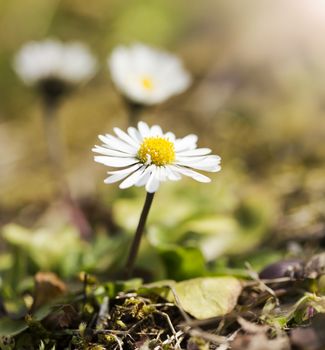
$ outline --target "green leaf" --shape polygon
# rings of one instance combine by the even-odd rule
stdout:
[[[167,273],[167,277],[171,279],[180,280],[201,276],[206,274],[205,260],[201,252],[198,248],[194,247],[183,247],[175,245],[163,245],[159,247],[159,252],[165,266]]]
[[[52,312],[54,308],[53,304],[49,303],[48,305],[45,305],[41,307],[37,310],[35,312],[33,315],[33,319],[37,321],[41,321],[46,317]]]
[[[80,267],[79,257],[82,251],[86,249],[88,245],[80,239],[78,231],[73,226],[63,226],[57,229],[45,227],[34,230],[29,230],[18,225],[14,224],[8,224],[2,228],[2,232],[1,232],[3,239],[9,243],[13,248],[20,249],[22,253],[35,263],[39,269],[56,271],[66,275],[73,275]],[[54,240],[60,242],[60,245],[53,244]]]
[[[237,300],[242,290],[242,285],[241,281],[233,277],[210,277],[206,278],[197,278],[180,282],[175,285],[175,291],[179,299],[182,308],[197,319],[204,319],[213,317],[222,316],[232,311],[237,304]]]
[[[230,250],[232,250],[234,246],[239,245],[238,243],[241,233],[239,225],[233,218],[225,216],[208,215],[204,215],[188,221],[178,229],[186,233],[187,239],[185,241],[194,243],[199,246],[204,256],[207,261],[212,261]],[[240,251],[240,246],[236,251]]]
[[[14,336],[22,332],[28,328],[28,326],[26,322],[22,320],[14,320],[7,317],[5,317],[0,319],[0,336]]]

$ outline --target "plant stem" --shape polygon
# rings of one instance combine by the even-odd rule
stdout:
[[[58,183],[60,194],[68,210],[71,220],[78,228],[82,237],[85,238],[89,238],[91,234],[91,229],[87,219],[82,211],[72,197],[69,186],[66,180],[64,167],[63,146],[59,136],[60,135],[58,125],[57,116],[56,116],[58,107],[59,99],[45,99],[44,104],[44,129],[47,142],[49,156],[55,178]]]
[[[135,127],[137,124],[139,120],[139,118],[144,108],[144,106],[140,104],[132,102],[128,100],[125,101],[125,102],[128,114],[128,124]]]
[[[154,193],[150,193],[148,191],[146,197],[145,201],[139,221],[135,234],[129,253],[128,259],[125,268],[126,277],[129,278],[131,277],[134,269],[134,264],[139,248],[142,236],[149,211],[154,197]]]
[[[48,152],[53,172],[59,184],[61,194],[63,197],[67,197],[69,192],[68,186],[65,180],[64,174],[63,159],[62,144],[59,138],[58,123],[56,115],[58,106],[57,101],[53,102],[45,101],[44,108],[44,129],[47,142]]]

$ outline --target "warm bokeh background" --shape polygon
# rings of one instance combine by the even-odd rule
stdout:
[[[40,102],[34,91],[21,83],[11,68],[12,57],[26,41],[54,37],[64,40],[80,40],[86,42],[99,60],[101,68],[95,77],[64,101],[59,112],[61,135],[65,143],[67,175],[74,196],[79,199],[98,201],[113,209],[114,218],[119,226],[132,231],[142,205],[143,189],[121,192],[116,185],[108,186],[103,185],[104,167],[94,163],[90,149],[97,141],[97,134],[111,131],[113,126],[127,127],[127,116],[122,99],[111,83],[106,63],[107,56],[116,44],[140,41],[166,49],[179,55],[195,80],[189,91],[145,112],[142,118],[150,124],[157,123],[181,136],[191,133],[199,134],[199,146],[210,147],[223,158],[223,170],[214,176],[211,185],[204,185],[185,180],[178,184],[164,184],[158,194],[152,216],[152,243],[167,232],[188,232],[181,244],[197,242],[197,235],[203,233],[207,237],[204,250],[213,245],[213,252],[204,252],[208,261],[226,253],[240,253],[257,247],[263,242],[285,241],[283,255],[288,249],[287,241],[309,242],[324,236],[325,128],[324,118],[325,72],[325,3],[321,0],[280,0],[220,1],[154,0],[125,1],[115,0],[1,0],[0,5],[0,215],[2,223],[14,222],[33,227],[43,209],[35,209],[34,203],[49,203],[55,196],[56,188],[49,166],[42,127]],[[290,246],[293,252],[303,248]]]

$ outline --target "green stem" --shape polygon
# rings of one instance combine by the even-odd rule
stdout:
[[[130,126],[132,126],[136,127],[142,112],[144,108],[144,106],[140,104],[134,103],[128,100],[126,100],[126,104],[128,115],[128,122]]]
[[[45,100],[44,113],[44,127],[50,161],[52,166],[54,175],[58,184],[61,197],[67,206],[71,220],[78,228],[82,237],[88,239],[91,234],[91,228],[83,212],[73,198],[67,181],[66,181],[64,165],[63,146],[60,137],[57,116],[58,100]]]
[[[151,193],[147,192],[147,193],[144,205],[135,234],[129,253],[128,259],[125,267],[126,277],[129,278],[131,277],[134,269],[134,265],[135,261],[140,245],[141,240],[145,226],[149,211],[154,197],[154,193]]]
[[[51,103],[46,101],[44,108],[44,129],[47,143],[48,151],[49,156],[54,175],[59,184],[60,190],[63,197],[69,197],[69,189],[65,179],[64,173],[62,143],[59,137],[58,123],[56,115],[57,113],[57,107],[58,107],[56,102]]]

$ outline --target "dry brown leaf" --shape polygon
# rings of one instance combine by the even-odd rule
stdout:
[[[40,307],[47,304],[53,300],[65,294],[67,289],[65,283],[55,274],[51,272],[39,272],[34,276],[35,282],[34,301],[30,310],[34,311]]]

